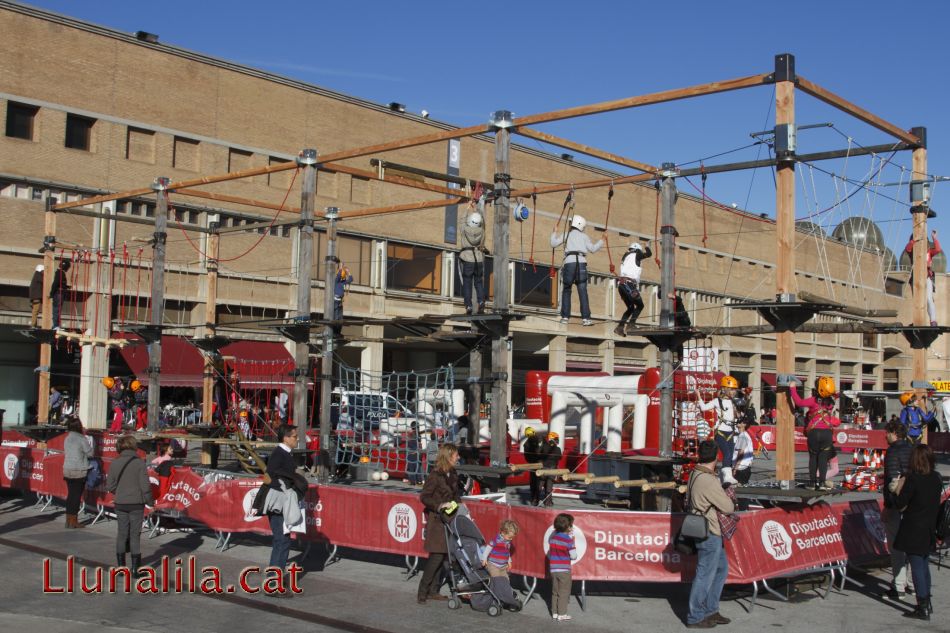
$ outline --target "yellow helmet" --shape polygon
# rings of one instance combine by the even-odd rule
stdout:
[[[823,398],[831,397],[836,394],[836,386],[833,378],[829,376],[821,376],[817,382],[817,391],[819,396]]]
[[[108,389],[112,389],[115,385],[115,382],[113,378],[108,376],[101,379],[101,383]]]
[[[738,381],[733,377],[728,375],[721,378],[721,388],[727,388],[738,389],[739,385]]]
[[[549,441],[553,440],[557,440],[560,438],[559,437],[558,433],[552,431],[547,434],[547,440]]]
[[[138,380],[136,379],[131,382],[130,387],[130,388],[133,392],[137,392],[138,391],[142,388],[142,383]]]
[[[914,391],[906,391],[899,397],[902,406],[906,406],[910,400],[912,400],[915,396]]]
[[[536,429],[535,431],[534,427],[529,426],[525,429],[524,434],[527,438],[528,437],[534,436],[536,433]]]

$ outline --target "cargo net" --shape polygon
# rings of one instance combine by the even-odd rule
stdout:
[[[462,391],[454,389],[454,375],[452,366],[421,372],[372,373],[340,364],[337,383],[331,397],[331,422],[335,443],[334,457],[337,477],[377,480],[393,477],[403,478],[412,483],[421,483],[433,463],[442,442],[455,440],[458,433],[458,417],[464,406]]]

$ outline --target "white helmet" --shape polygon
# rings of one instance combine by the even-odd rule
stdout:
[[[35,267],[35,272],[44,272],[44,265],[40,264]]]
[[[472,227],[480,227],[483,223],[483,219],[481,214],[477,212],[472,212],[467,219],[467,224]]]
[[[632,251],[643,252],[643,248],[641,244],[638,242],[632,242],[629,246],[628,250]]]
[[[587,222],[583,216],[578,215],[574,215],[574,216],[571,222],[571,227],[581,231],[585,230]]]

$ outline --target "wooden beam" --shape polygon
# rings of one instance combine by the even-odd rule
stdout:
[[[567,184],[558,184],[535,188],[526,188],[511,191],[510,195],[512,198],[521,197],[528,197],[535,193],[539,195],[568,191],[572,189],[579,190],[584,189],[606,187],[612,185],[616,186],[629,183],[644,182],[655,180],[656,176],[651,173],[643,173],[634,175],[616,178],[606,178],[583,182]]]
[[[174,193],[180,195],[236,204],[292,213],[300,213],[300,207],[284,206],[254,199],[233,196],[226,194],[210,192],[189,188],[176,190]]]
[[[798,75],[796,84],[802,91],[843,111],[868,124],[916,147],[921,144],[921,139],[914,135],[854,104],[810,81]]]
[[[409,211],[443,207],[464,202],[467,198],[459,197],[454,198],[440,199],[430,201],[409,203],[399,205],[342,211],[338,214],[340,219],[348,219],[360,217],[367,217]]]
[[[405,139],[326,154],[321,157],[322,163],[339,161],[378,153],[382,153],[419,146],[453,139],[467,137],[490,132],[493,128],[487,124],[449,130]]]
[[[718,82],[714,82],[683,88],[675,89],[583,106],[578,106],[550,112],[516,118],[514,124],[519,127],[602,113],[712,94],[768,84],[772,73],[765,73]]]
[[[568,149],[609,162],[632,168],[644,172],[655,173],[658,169],[651,165],[634,160],[572,141],[525,127],[512,130],[517,134],[563,148]]]
[[[418,189],[455,196],[460,195],[460,190],[418,181],[397,176],[386,176],[380,177],[378,173],[374,171],[364,170],[334,163],[324,163],[319,167],[323,170],[343,173],[367,179],[396,184],[414,189]]]

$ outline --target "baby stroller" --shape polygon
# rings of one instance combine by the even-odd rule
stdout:
[[[468,598],[473,609],[486,612],[493,617],[501,614],[503,608],[519,611],[522,607],[506,577],[490,577],[487,570],[481,566],[480,549],[486,546],[486,542],[479,529],[468,515],[466,509],[462,505],[455,516],[445,523],[445,528],[449,570],[450,599],[447,604],[451,610],[460,608],[462,598]]]

